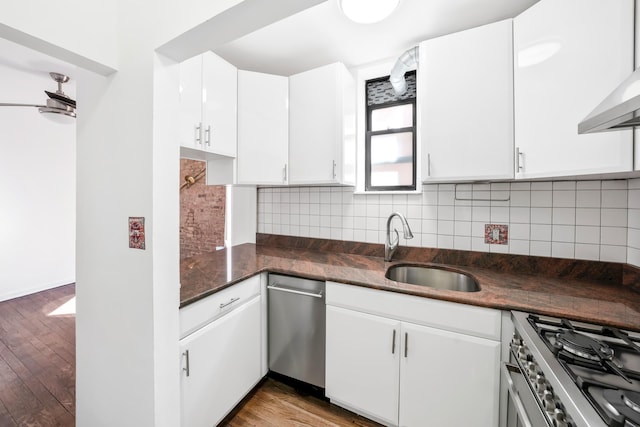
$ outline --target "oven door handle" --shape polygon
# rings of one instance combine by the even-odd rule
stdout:
[[[522,417],[521,421],[524,427],[533,427],[531,423],[528,418],[527,413],[516,388],[511,375],[512,373],[518,375],[523,375],[519,367],[515,365],[505,362],[502,366],[502,372],[507,381],[510,396],[515,406],[518,413]]]

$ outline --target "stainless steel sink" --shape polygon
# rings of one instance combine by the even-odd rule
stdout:
[[[431,287],[436,289],[451,290],[463,292],[475,292],[480,290],[480,286],[474,278],[466,274],[433,266],[425,266],[398,264],[388,268],[385,277],[391,280],[415,285]]]

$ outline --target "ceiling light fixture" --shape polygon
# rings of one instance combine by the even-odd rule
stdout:
[[[399,0],[338,0],[341,9],[345,16],[356,23],[368,24],[378,22],[388,17],[397,7],[399,3]]]

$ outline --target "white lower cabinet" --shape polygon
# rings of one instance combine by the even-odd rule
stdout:
[[[469,426],[484,427],[498,427],[499,418],[500,311],[494,310],[337,284],[327,284],[326,396],[334,403],[386,425],[414,427],[430,426],[447,427]],[[447,317],[451,317],[454,331],[441,328],[442,324],[449,323]],[[466,324],[469,328],[468,333],[463,333]]]
[[[211,427],[220,422],[263,377],[261,356],[262,338],[262,328],[261,324],[262,312],[261,295],[256,295],[246,302],[180,340],[180,350],[182,355],[181,366],[182,370],[181,387],[182,427]]]
[[[336,307],[327,306],[326,319],[326,394],[333,402],[384,424],[396,425],[398,418],[398,398],[399,394],[398,383],[399,378],[397,337],[399,333],[399,322],[382,317]]]
[[[401,337],[403,341],[400,368],[400,399],[399,422],[400,426],[498,426],[500,342],[403,322]]]

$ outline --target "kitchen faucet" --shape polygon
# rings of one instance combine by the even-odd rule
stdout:
[[[386,262],[391,261],[392,258],[399,245],[399,235],[398,231],[394,227],[393,231],[396,237],[393,243],[391,241],[391,227],[392,219],[396,216],[401,220],[403,227],[404,239],[410,239],[414,237],[406,219],[401,213],[395,212],[390,215],[387,221],[386,228],[385,251],[384,259]]]

